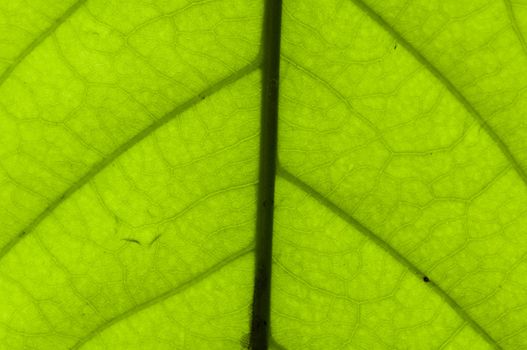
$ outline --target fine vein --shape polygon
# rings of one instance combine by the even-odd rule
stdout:
[[[259,177],[257,206],[255,260],[255,272],[250,341],[250,348],[254,350],[267,350],[268,346],[270,330],[270,308],[273,223],[277,136],[280,47],[282,0],[266,0],[262,33],[262,96]]]
[[[527,44],[525,39],[518,24],[514,11],[511,1],[512,0],[504,0],[504,3],[506,8],[507,14],[511,23],[511,25],[516,35],[525,54],[527,55]]]
[[[348,223],[372,242],[399,262],[420,279],[427,275],[389,244],[348,213],[320,193],[312,187],[282,167],[278,167],[277,175],[301,190],[306,193],[323,206]],[[437,284],[433,280],[429,280],[427,285],[444,300],[445,300],[450,307],[479,334],[490,344],[496,349],[501,349],[498,343],[451,297]]]
[[[256,60],[224,79],[216,83],[178,106],[122,144],[111,153],[93,166],[78,180],[74,183],[64,192],[52,202],[22,230],[8,242],[5,246],[0,249],[0,260],[10,252],[13,247],[32,231],[49,215],[59,206],[87,183],[119,157],[141,141],[176,117],[214,93],[248,75],[259,67],[259,61]]]
[[[25,48],[20,53],[15,59],[12,63],[0,76],[0,87],[5,82],[20,63],[37,47],[46,39],[55,32],[58,27],[60,26],[78,10],[87,0],[78,0],[70,7],[58,18],[45,30],[33,41]]]
[[[117,323],[128,318],[169,298],[180,293],[193,286],[232,263],[243,257],[254,250],[253,243],[232,255],[211,266],[211,267],[197,275],[183,282],[174,288],[140,304],[136,305],[122,313],[107,320],[81,338],[69,349],[74,350],[81,348],[85,344],[96,336]]]
[[[508,160],[525,185],[527,185],[527,175],[516,158],[513,155],[506,144],[485,120],[482,116],[471,103],[455,86],[448,78],[414,47],[393,27],[371,8],[361,0],[349,0],[354,4],[386,31],[420,63],[443,84],[446,88],[460,103],[478,123],[483,130],[488,134],[498,147],[502,153]]]

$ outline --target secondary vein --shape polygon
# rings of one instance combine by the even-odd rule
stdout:
[[[31,232],[48,216],[58,207],[98,174],[119,157],[148,136],[190,108],[202,101],[204,97],[210,96],[224,87],[237,81],[259,68],[259,61],[258,59],[220,81],[179,105],[159,119],[122,144],[107,156],[94,165],[78,180],[74,183],[52,202],[41,212],[23,229],[4,246],[0,250],[0,260],[4,258],[19,242]]]
[[[59,27],[78,10],[87,0],[78,0],[71,6],[58,18],[20,53],[11,64],[0,76],[0,87],[5,82],[16,68],[29,54],[33,52],[35,48],[39,46],[42,42],[54,33],[57,29]]]
[[[213,265],[211,267],[197,275],[183,282],[175,287],[140,304],[136,305],[125,311],[102,323],[76,342],[70,349],[74,350],[78,349],[102,332],[123,320],[124,320],[167,299],[180,293],[193,286],[215,273],[250,253],[254,250],[253,243],[228,257]]]
[[[312,187],[282,167],[279,166],[277,175],[309,195],[316,201],[352,226],[372,242],[404,266],[411,272],[419,278],[427,275],[417,266],[405,257],[387,242],[377,235],[356,219],[316,190]],[[496,349],[501,349],[497,341],[470,316],[460,305],[437,284],[433,280],[429,280],[427,285],[447,303],[467,324],[492,346]]]
[[[448,78],[423,55],[392,26],[387,22],[369,6],[361,0],[349,0],[354,4],[381,27],[391,35],[402,46],[440,82],[458,101],[476,121],[480,126],[494,142],[513,167],[525,185],[527,185],[527,175],[517,159],[514,156],[506,144],[496,132],[492,128],[474,106]]]

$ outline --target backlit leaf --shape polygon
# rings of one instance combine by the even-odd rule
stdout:
[[[523,0],[284,0],[280,1],[218,0],[0,0],[0,349],[339,349],[527,349],[527,2]],[[270,309],[266,304],[268,276],[271,280]],[[274,108],[278,108],[278,128],[273,124]]]

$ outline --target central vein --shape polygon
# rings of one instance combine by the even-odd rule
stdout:
[[[270,330],[271,271],[272,263],[272,249],[274,198],[276,167],[278,112],[279,78],[280,48],[281,24],[282,0],[266,0],[264,13],[262,39],[262,94],[259,181],[257,205],[255,267],[255,275],[250,344],[252,350],[267,350]]]

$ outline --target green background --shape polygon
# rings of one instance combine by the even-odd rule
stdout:
[[[79,0],[0,0],[0,349],[240,349],[248,345],[254,277],[254,253],[261,104],[261,36],[264,2],[244,0]],[[271,311],[271,349],[527,349],[527,8],[526,0],[283,0],[277,172],[276,180]]]

